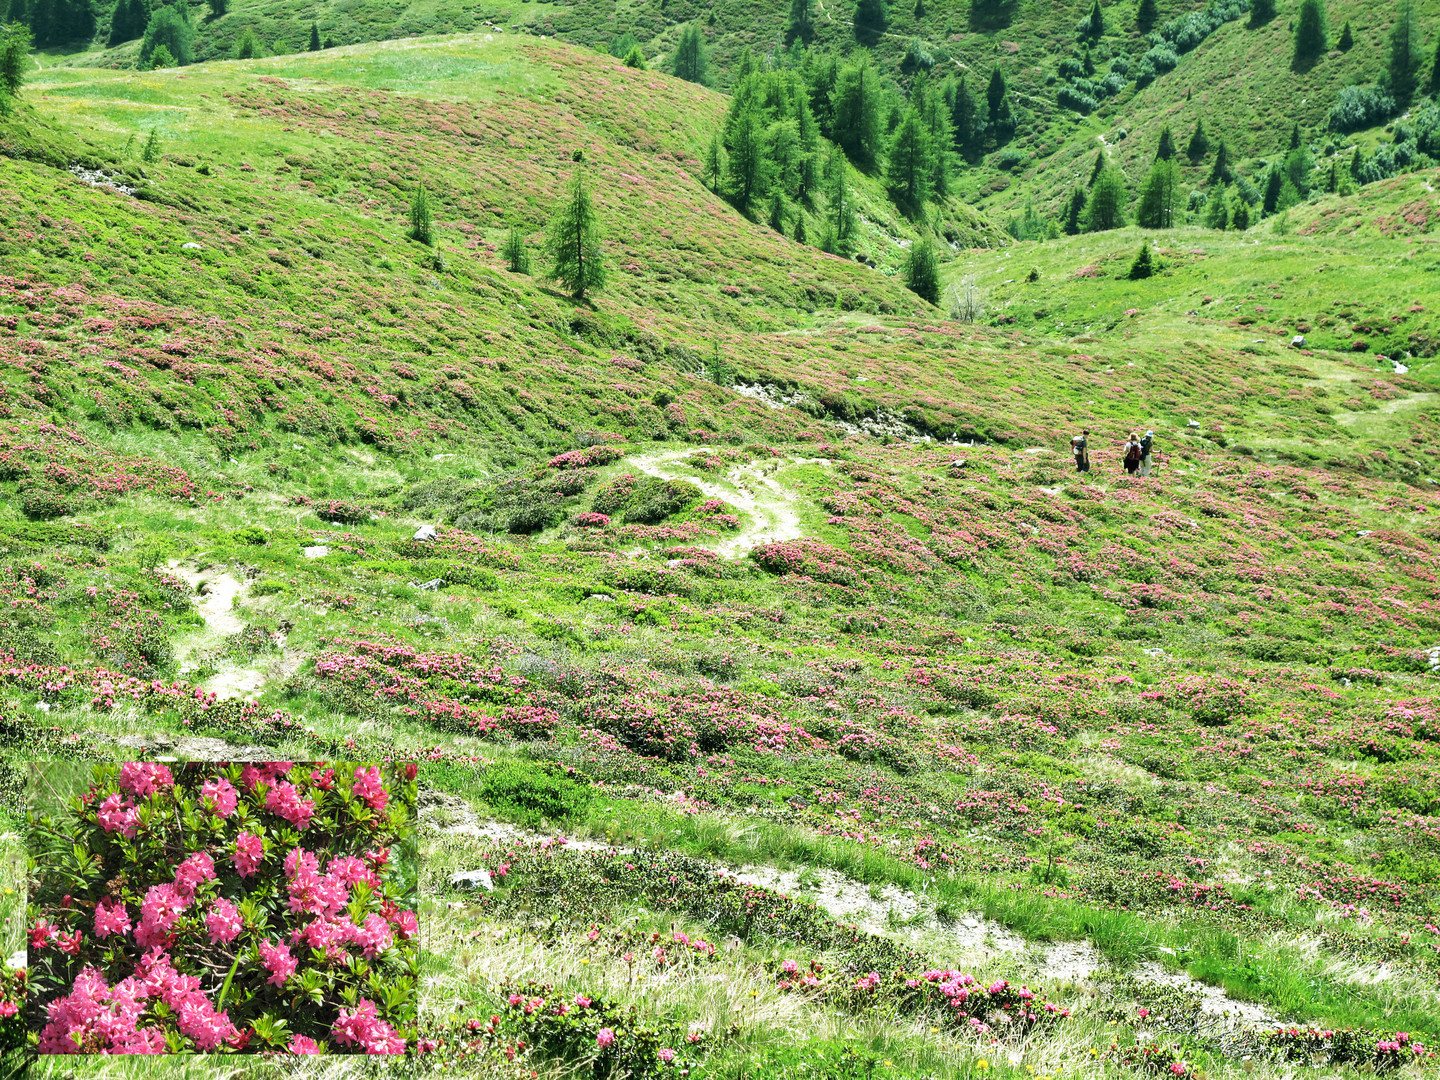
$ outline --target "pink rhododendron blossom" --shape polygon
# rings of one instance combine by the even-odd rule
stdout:
[[[107,833],[119,831],[126,837],[134,837],[139,815],[128,800],[123,800],[119,793],[112,793],[102,803],[97,812],[97,821]]]
[[[302,799],[294,785],[283,781],[270,790],[266,799],[266,808],[302,830],[307,827],[314,814],[314,800],[306,798]]]
[[[183,913],[189,902],[189,896],[175,889],[174,885],[160,884],[149,888],[141,905],[141,925],[135,929],[135,940],[143,947],[148,949],[157,946],[169,947],[170,929]]]
[[[266,941],[260,943],[259,948],[265,968],[271,973],[267,983],[275,985],[283,985],[297,968],[297,961],[291,957],[288,946],[281,944],[277,945]]]
[[[661,1048],[658,1052],[658,1056],[662,1063],[667,1064],[672,1064],[677,1054],[673,1049],[667,1048]]]
[[[342,1009],[332,1029],[336,1042],[341,1045],[358,1044],[364,1046],[368,1054],[392,1054],[404,1052],[405,1040],[396,1035],[387,1023],[380,1019],[374,1002],[363,998],[353,1010]]]
[[[607,1027],[599,1029],[596,1038],[597,1047],[602,1048],[608,1047],[614,1043],[615,1039],[615,1035],[613,1029]]]
[[[296,846],[287,856],[284,862],[286,879],[292,882],[304,876],[317,874],[319,865],[318,857],[313,853]]]
[[[94,918],[95,935],[101,939],[111,934],[126,934],[132,925],[123,901],[103,899],[97,905]]]
[[[372,766],[368,768],[356,768],[354,775],[355,780],[353,789],[355,796],[366,802],[372,810],[379,812],[384,810],[388,804],[389,795],[384,789],[378,766]]]
[[[223,898],[217,898],[210,907],[205,919],[206,926],[209,933],[211,944],[229,943],[238,936],[242,928],[242,921],[238,910],[234,904]]]
[[[319,1045],[311,1038],[301,1035],[294,1035],[290,1041],[287,1048],[291,1054],[320,1054]]]
[[[239,792],[224,777],[206,781],[201,787],[201,800],[209,805],[213,812],[223,819],[228,819],[234,812],[238,804]]]
[[[132,795],[142,798],[147,797],[162,787],[173,786],[174,782],[173,776],[167,766],[163,764],[136,762],[123,763],[119,772],[119,786]]]
[[[402,940],[407,940],[418,933],[418,923],[415,913],[409,910],[405,910],[398,913],[393,920],[395,931]]]
[[[212,858],[202,850],[191,854],[177,869],[174,884],[176,891],[187,896],[192,896],[198,887],[204,882],[216,879]]]
[[[248,877],[256,872],[263,858],[263,841],[259,835],[245,831],[237,837],[235,854],[231,857],[240,877]]]

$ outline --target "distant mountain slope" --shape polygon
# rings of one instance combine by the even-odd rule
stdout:
[[[144,200],[91,184],[51,164],[0,157],[1,351],[9,414],[85,416],[112,432],[199,428],[228,453],[302,437],[403,448],[481,433],[506,456],[570,447],[586,431],[707,441],[836,436],[858,423],[899,434],[1047,445],[1080,423],[1165,428],[1178,440],[1198,437],[1187,421],[1245,408],[1251,393],[1276,400],[1263,429],[1275,451],[1402,475],[1432,469],[1433,439],[1402,464],[1367,457],[1396,436],[1390,429],[1356,433],[1317,419],[1319,399],[1267,353],[1195,319],[1196,347],[1175,351],[1173,327],[1136,340],[1127,321],[1093,326],[1089,338],[990,306],[998,331],[943,320],[888,273],[803,246],[745,219],[702,186],[696,146],[725,103],[711,91],[571,47],[506,34],[351,47],[337,52],[146,74],[53,69],[35,77],[30,102],[0,137],[13,156],[52,138],[51,162],[112,169],[89,179],[139,188]],[[539,260],[544,224],[581,155],[607,232],[612,283],[589,304],[577,305],[542,280],[506,272],[498,250],[513,219]],[[404,238],[406,209],[420,181],[432,192],[439,239],[434,251]],[[1340,408],[1361,412],[1424,388],[1410,377],[1385,374]],[[153,165],[104,159],[150,128],[166,153]],[[1021,248],[991,253],[997,293],[1025,276],[1030,262]],[[54,125],[86,132],[95,149],[59,145]],[[1140,366],[1118,384],[1106,370]]]

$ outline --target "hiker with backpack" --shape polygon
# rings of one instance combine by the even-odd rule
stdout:
[[[1140,442],[1141,456],[1139,475],[1144,476],[1150,475],[1152,470],[1152,459],[1154,436],[1153,431],[1147,431],[1144,437]]]
[[[1075,459],[1076,472],[1087,472],[1091,469],[1087,443],[1089,430],[1085,429],[1080,436],[1072,437],[1072,455]]]
[[[1123,455],[1123,462],[1126,472],[1131,475],[1136,474],[1140,466],[1142,458],[1142,449],[1136,434],[1131,433]]]

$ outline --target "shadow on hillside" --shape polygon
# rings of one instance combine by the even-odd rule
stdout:
[[[988,32],[1008,28],[1013,20],[1017,6],[1017,0],[972,0],[968,26],[972,32]]]

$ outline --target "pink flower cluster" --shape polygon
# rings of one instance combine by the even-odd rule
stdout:
[[[389,795],[383,785],[378,767],[372,766],[367,769],[357,767],[354,774],[354,783],[353,790],[356,797],[362,799],[373,810],[377,812],[384,811],[389,802]]]
[[[236,849],[232,860],[241,878],[250,876],[256,873],[264,856],[263,840],[260,835],[249,832],[241,832],[236,840]]]
[[[378,1017],[378,1009],[372,1000],[362,998],[354,1009],[346,1010],[342,1009],[332,1029],[337,1045],[362,1045],[368,1054],[401,1054],[405,1048],[405,1040],[396,1034],[390,1026]]]
[[[131,801],[123,798],[119,793],[115,792],[106,797],[97,811],[97,820],[106,833],[119,832],[126,837],[133,837],[136,833],[139,816]]]
[[[352,856],[331,858],[324,875],[320,875],[318,856],[297,846],[287,857],[284,864],[288,886],[290,911],[294,914],[314,914],[316,918],[292,931],[290,944],[302,943],[312,949],[325,952],[331,960],[344,960],[346,945],[358,946],[367,960],[393,946],[395,931],[408,938],[416,927],[414,912],[387,911],[394,923],[372,912],[359,927],[348,917],[341,914],[350,901],[350,887],[360,881],[374,888],[380,884],[375,871],[362,860]]]
[[[206,802],[217,816],[226,820],[237,809],[239,793],[224,777],[205,781],[201,790],[202,802]]]
[[[274,985],[283,985],[296,970],[297,962],[291,955],[287,945],[263,941],[258,945],[264,966],[270,973],[267,983]]]
[[[239,911],[234,904],[222,897],[215,900],[205,918],[206,927],[212,944],[216,945],[233,941],[240,933],[243,925]]]
[[[144,798],[166,786],[172,786],[174,782],[173,775],[167,766],[163,764],[140,762],[128,762],[121,765],[118,786],[137,798]]]
[[[291,783],[283,782],[278,784],[269,791],[266,801],[266,809],[288,821],[302,831],[307,827],[314,815],[315,804],[313,799],[300,797],[297,788]]]
[[[161,1001],[175,1014],[178,1028],[202,1051],[216,1050],[223,1042],[240,1038],[227,1013],[217,1011],[201,991],[199,977],[182,975],[171,967],[169,957],[154,948],[142,958],[133,975],[111,988],[96,968],[86,967],[76,979],[69,995],[47,1004],[48,1023],[40,1034],[40,1054],[106,1053],[166,1053],[166,1039],[160,1029],[137,1027],[149,998]]]

